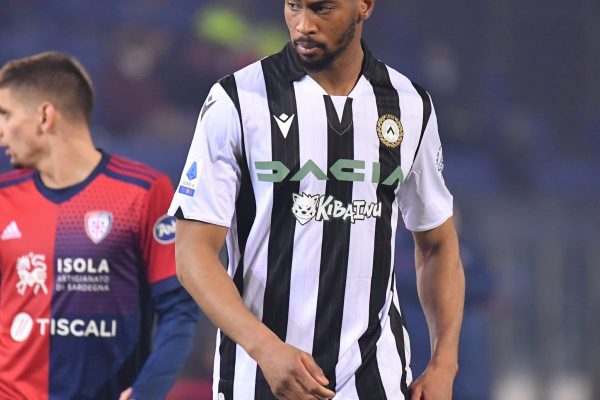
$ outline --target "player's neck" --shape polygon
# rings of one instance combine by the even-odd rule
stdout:
[[[316,72],[309,72],[309,76],[315,80],[329,95],[336,96],[347,96],[354,88],[360,77],[364,56],[364,52],[361,46],[359,37],[357,37],[349,47],[332,63],[330,67],[325,70]]]
[[[59,135],[55,138],[46,155],[38,164],[36,169],[39,171],[42,182],[49,188],[58,189],[69,187],[77,184],[85,180],[93,171],[102,159],[102,153],[96,149],[92,141],[88,129],[84,131],[74,132]]]

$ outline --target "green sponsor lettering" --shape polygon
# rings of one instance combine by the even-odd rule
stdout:
[[[339,159],[331,166],[329,170],[335,179],[339,181],[365,182],[365,161],[359,160]],[[280,161],[256,161],[255,165],[258,180],[262,182],[267,182],[276,183],[284,181],[290,173],[290,169],[285,164]],[[325,181],[329,179],[326,172],[321,169],[314,161],[308,160],[290,179],[290,181],[301,181],[311,174],[318,180]],[[381,184],[390,186],[404,181],[404,177],[402,169],[399,165]],[[381,167],[379,162],[372,162],[371,183],[380,183],[381,179]]]
[[[394,184],[399,181],[401,183],[402,183],[404,179],[402,170],[400,166],[398,166],[392,173],[383,183],[383,185],[388,185],[390,186]]]
[[[330,170],[336,179],[340,181],[351,181],[360,182],[364,181],[365,177],[364,173],[352,172],[356,169],[365,169],[365,161],[344,159],[340,159],[331,166]]]
[[[291,181],[300,181],[306,177],[310,172],[319,180],[328,180],[326,173],[321,170],[312,160],[308,160],[304,166],[291,178]]]
[[[375,162],[374,164],[373,162],[372,179],[371,183],[379,183],[380,181],[381,168],[380,163]]]
[[[257,173],[258,180],[264,182],[281,182],[288,175],[290,171],[282,162],[278,161],[272,161],[264,162],[258,161],[254,163],[257,170],[268,171],[273,171],[270,173]]]

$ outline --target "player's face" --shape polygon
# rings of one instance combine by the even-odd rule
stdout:
[[[345,51],[355,38],[357,26],[359,22],[358,1],[354,0],[285,0],[285,19],[290,32],[291,40],[295,48],[298,60],[307,71],[319,72],[326,69]]]
[[[39,118],[38,113],[34,107],[20,100],[20,98],[13,90],[3,87],[0,91],[0,147],[5,149],[5,153],[10,159],[11,165],[16,168],[33,167],[43,150],[43,144],[41,132],[39,128]]]

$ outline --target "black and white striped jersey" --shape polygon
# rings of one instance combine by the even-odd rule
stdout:
[[[405,399],[412,376],[409,366],[410,347],[395,289],[393,270],[395,232],[400,211],[409,230],[424,231],[439,226],[452,215],[452,198],[442,179],[443,161],[435,114],[428,93],[404,76],[374,58],[366,49],[361,77],[349,96],[329,96],[296,62],[291,44],[278,53],[255,63],[215,83],[203,107],[180,182],[170,209],[170,215],[229,227],[227,246],[229,258],[228,271],[248,308],[283,340],[313,355],[337,394],[336,399]],[[215,361],[214,399],[274,399],[258,365],[243,349],[219,333]]]

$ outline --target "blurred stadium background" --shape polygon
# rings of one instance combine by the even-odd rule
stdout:
[[[445,151],[445,177],[462,211],[462,233],[468,290],[458,387],[463,399],[528,400],[588,400],[600,398],[600,222],[598,167],[600,144],[600,14],[596,0],[502,0],[417,1],[379,0],[373,19],[366,26],[366,40],[375,55],[429,89],[435,102]],[[0,63],[46,50],[62,50],[77,56],[89,70],[96,86],[97,100],[92,131],[98,146],[149,164],[169,174],[175,182],[184,162],[199,110],[211,85],[219,78],[282,47],[288,36],[282,17],[283,2],[274,0],[138,0],[68,1],[0,0]],[[211,379],[214,327],[205,319],[199,323],[196,347],[171,395],[171,399],[202,399]],[[398,266],[409,328],[422,329],[422,317],[415,308],[414,276],[408,235],[398,238],[398,249],[405,249]],[[10,169],[5,156],[0,156],[0,172]]]

